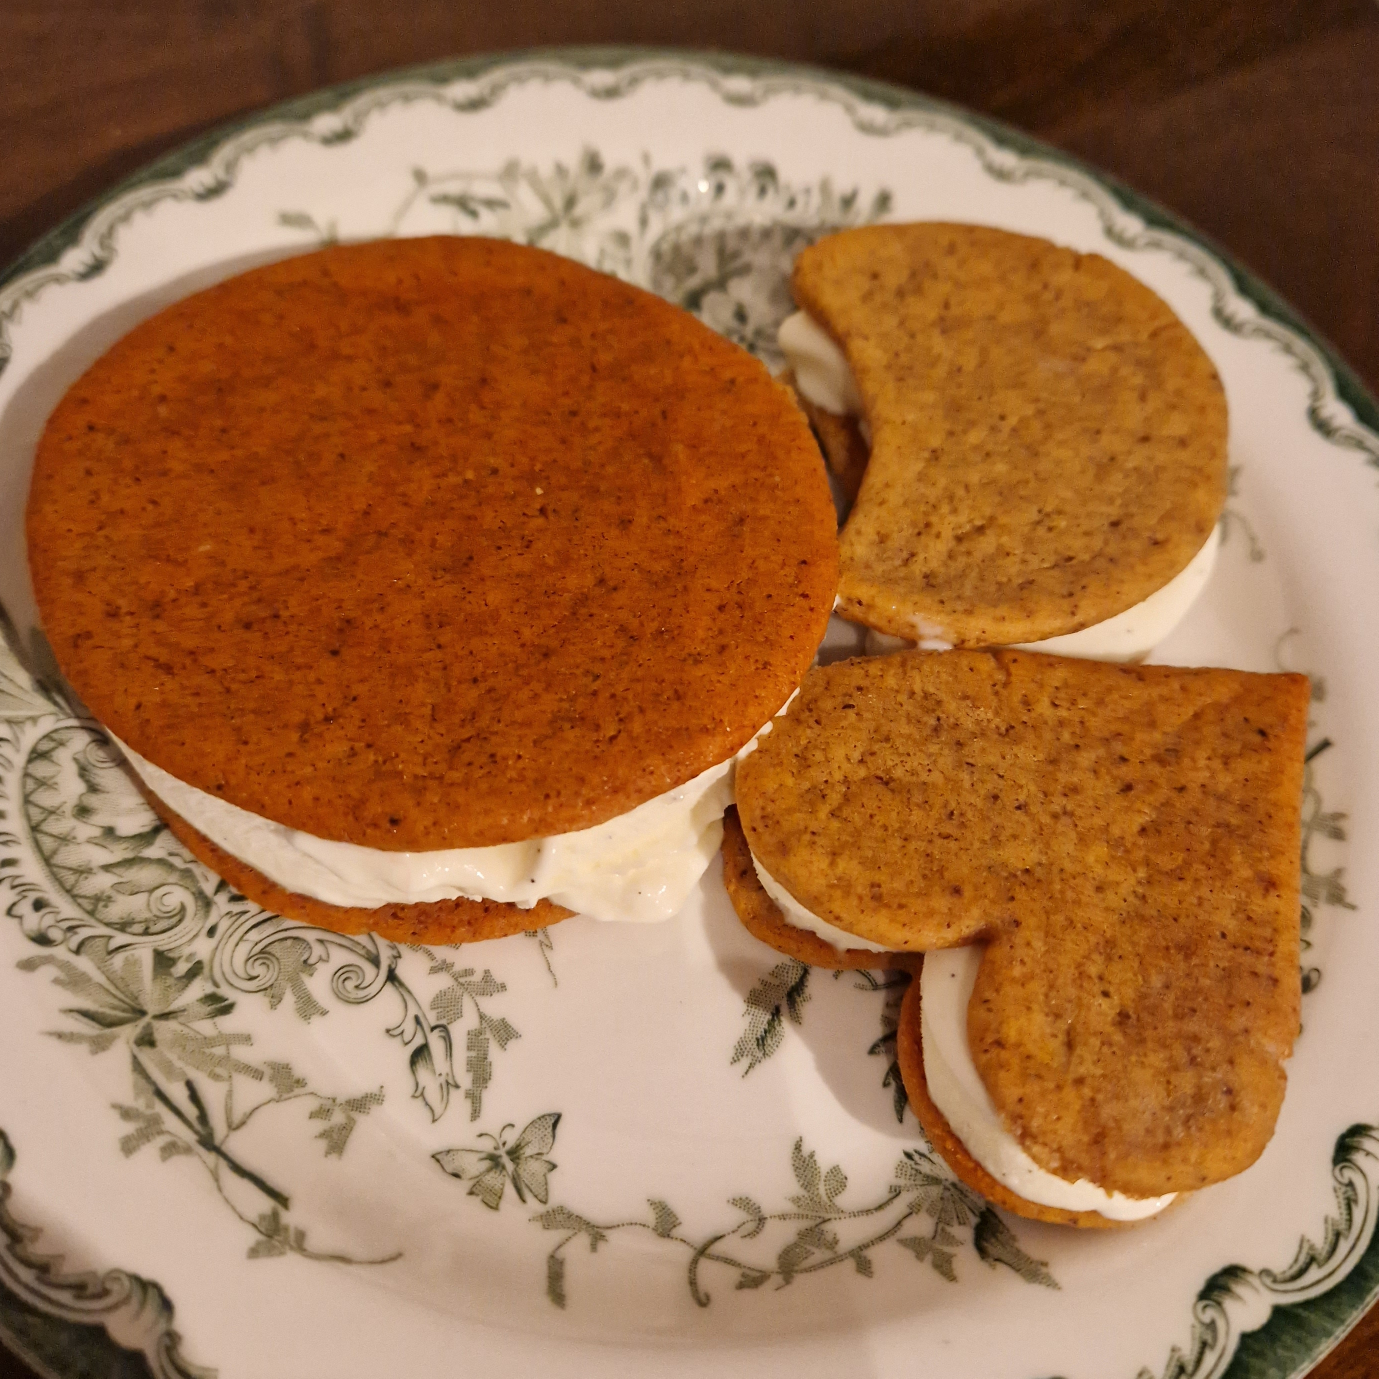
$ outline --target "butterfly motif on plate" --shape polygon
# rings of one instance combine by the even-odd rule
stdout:
[[[432,1156],[445,1172],[470,1183],[468,1194],[476,1196],[490,1209],[497,1210],[510,1180],[520,1202],[525,1203],[529,1193],[538,1203],[547,1204],[549,1192],[548,1176],[557,1165],[546,1156],[553,1147],[561,1112],[552,1112],[535,1117],[510,1143],[506,1137],[515,1124],[505,1125],[497,1135],[481,1133],[479,1138],[489,1141],[491,1148],[456,1148],[439,1151]]]

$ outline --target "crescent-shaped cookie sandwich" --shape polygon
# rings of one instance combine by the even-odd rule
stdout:
[[[1169,1198],[1237,1174],[1255,1160],[1273,1133],[1299,1017],[1300,807],[1308,686],[1304,676],[1106,664],[1013,651],[952,652],[848,660],[810,672],[795,700],[738,766],[736,789],[742,844],[763,888],[778,899],[776,918],[846,949],[928,954],[903,1021],[911,1100],[936,1146],[962,1144],[949,1161],[982,1192],[991,1178],[1029,1214],[1086,1225],[1082,1212],[1117,1221],[1153,1213]],[[729,861],[729,892],[748,921]]]
[[[1226,496],[1227,405],[1214,365],[1186,327],[1153,291],[1106,259],[1006,231],[971,225],[920,223],[862,227],[827,237],[799,254],[791,282],[799,309],[779,333],[795,385],[840,479],[857,495],[841,537],[839,613],[874,630],[876,646],[977,647],[1011,645],[1102,660],[1141,660],[1181,619],[1210,577],[1217,545],[1215,526]]]
[[[547,252],[484,239],[445,237],[338,246],[257,269],[175,304],[119,341],[63,398],[39,444],[27,515],[30,564],[45,630],[69,683],[118,741],[161,814],[195,854],[264,906],[329,927],[444,943],[532,928],[573,912],[644,921],[675,913],[717,849],[733,758],[791,694],[815,652],[836,588],[836,520],[817,448],[791,395],[746,353],[655,296]]]

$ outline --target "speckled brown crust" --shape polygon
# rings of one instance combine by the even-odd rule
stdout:
[[[1042,240],[984,227],[928,223],[861,227],[826,238],[799,254],[792,279],[796,301],[842,345],[863,398],[873,444],[860,494],[843,532],[839,590],[842,614],[893,635],[975,647],[1031,642],[1092,626],[1137,604],[1182,570],[1210,536],[1226,494],[1226,406],[1211,360],[1166,304],[1130,275],[1098,255],[1079,254]]]
[[[923,959],[917,955],[905,953],[877,953],[861,949],[839,950],[818,936],[788,923],[778,906],[761,885],[734,806],[725,813],[722,848],[724,884],[735,911],[745,928],[757,939],[784,954],[812,966],[838,970],[870,970],[909,969]]]
[[[341,907],[288,891],[224,850],[181,818],[137,779],[143,796],[176,837],[196,857],[247,898],[272,913],[344,934],[371,932],[391,941],[406,944],[451,945],[491,939],[542,928],[571,916],[573,912],[544,899],[528,910],[503,902],[460,899],[416,904],[390,904],[373,908]]]
[[[810,672],[795,703],[739,767],[735,792],[743,830],[761,865],[825,921],[900,951],[989,939],[968,1019],[974,1061],[999,1111],[1032,1158],[1049,1171],[1138,1197],[1197,1188],[1240,1171],[1257,1157],[1273,1132],[1298,1019],[1300,800],[1308,686],[1304,676],[1103,664],[1007,651],[920,653],[842,662]]]
[[[1113,1221],[1095,1212],[1071,1211],[1030,1202],[1001,1184],[970,1155],[928,1093],[922,1055],[919,971],[917,967],[902,1004],[896,1038],[897,1059],[910,1106],[935,1152],[945,1161],[957,1177],[993,1204],[1018,1215],[1047,1223],[1097,1229],[1115,1229],[1138,1223]]]
[[[787,372],[781,379],[793,389],[798,404],[810,422],[829,467],[850,502],[856,500],[867,464],[869,449],[855,418],[830,412],[814,404],[797,389],[792,373]]]
[[[95,714],[136,751],[185,782],[257,814],[325,838],[396,851],[482,846],[578,830],[623,813],[729,757],[781,706],[809,663],[826,624],[836,584],[836,521],[817,447],[791,395],[746,353],[655,296],[552,254],[496,241],[442,236],[335,247],[255,270],[172,306],[119,341],[63,398],[40,441],[28,512],[29,551],[39,607],[60,666]]]

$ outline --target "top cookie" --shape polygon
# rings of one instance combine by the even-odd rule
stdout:
[[[1298,1025],[1300,798],[1309,685],[1303,676],[1105,664],[1005,651],[922,653],[840,662],[808,674],[796,701],[737,770],[737,811],[754,856],[802,905],[829,923],[896,950],[920,951],[982,940],[987,944],[967,1020],[973,1059],[1002,1118],[1032,1158],[1050,1172],[1140,1197],[1203,1186],[1246,1168],[1268,1142],[1285,1088],[1282,1067]]]
[[[174,305],[121,339],[63,398],[40,441],[27,517],[31,567],[43,621],[62,669],[96,715],[135,750],[184,781],[254,813],[325,838],[396,851],[483,846],[586,828],[635,807],[730,756],[781,706],[808,666],[827,619],[836,581],[835,517],[817,449],[792,398],[747,354],[655,296],[546,252],[483,239],[446,237],[339,246],[252,271]]]
[[[1216,369],[1187,329],[1153,292],[1104,258],[1060,248],[1044,240],[978,226],[924,223],[862,227],[829,237],[800,253],[792,281],[796,300],[845,351],[863,401],[873,443],[866,476],[842,536],[838,609],[846,616],[893,635],[975,647],[1030,642],[1079,630],[1127,610],[1168,582],[1200,551],[1219,515],[1226,492],[1226,405]]]

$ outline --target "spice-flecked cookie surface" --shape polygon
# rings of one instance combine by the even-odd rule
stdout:
[[[725,814],[722,848],[724,885],[734,909],[745,928],[760,941],[788,956],[810,965],[835,970],[911,969],[921,960],[916,954],[899,952],[876,952],[859,948],[838,949],[817,934],[790,924],[777,904],[766,891],[757,874],[735,808],[731,806]]]
[[[896,1058],[909,1104],[934,1150],[957,1176],[993,1204],[1027,1218],[1054,1224],[1097,1229],[1125,1228],[1129,1223],[1112,1220],[1096,1212],[1051,1207],[1028,1200],[998,1181],[974,1159],[931,1098],[924,1069],[920,1011],[920,967],[916,968],[903,1000],[896,1032]]]
[[[1116,666],[1016,652],[913,653],[838,663],[810,672],[793,704],[738,767],[736,790],[741,827],[756,858],[803,906],[833,925],[898,950],[920,951],[979,940],[987,943],[968,1017],[973,1060],[998,1110],[1029,1155],[1051,1173],[1140,1197],[1199,1187],[1247,1167],[1272,1135],[1298,1019],[1300,800],[1308,689],[1306,677],[1150,666]]]
[[[173,305],[120,340],[63,398],[41,438],[28,510],[29,556],[43,621],[61,668],[97,717],[133,749],[182,781],[258,815],[320,837],[394,851],[484,846],[578,830],[623,813],[728,758],[781,706],[810,662],[828,616],[836,580],[836,523],[819,454],[793,398],[750,356],[657,297],[560,257],[500,241],[444,237],[338,246],[255,270]]]
[[[895,636],[974,647],[1030,642],[1079,630],[1131,608],[1183,570],[1208,540],[1226,493],[1226,403],[1214,365],[1186,327],[1151,290],[1102,256],[1074,252],[1040,239],[980,226],[920,223],[859,227],[824,239],[799,254],[792,281],[796,302],[842,346],[863,401],[872,442],[865,477],[841,538],[840,613]]]

